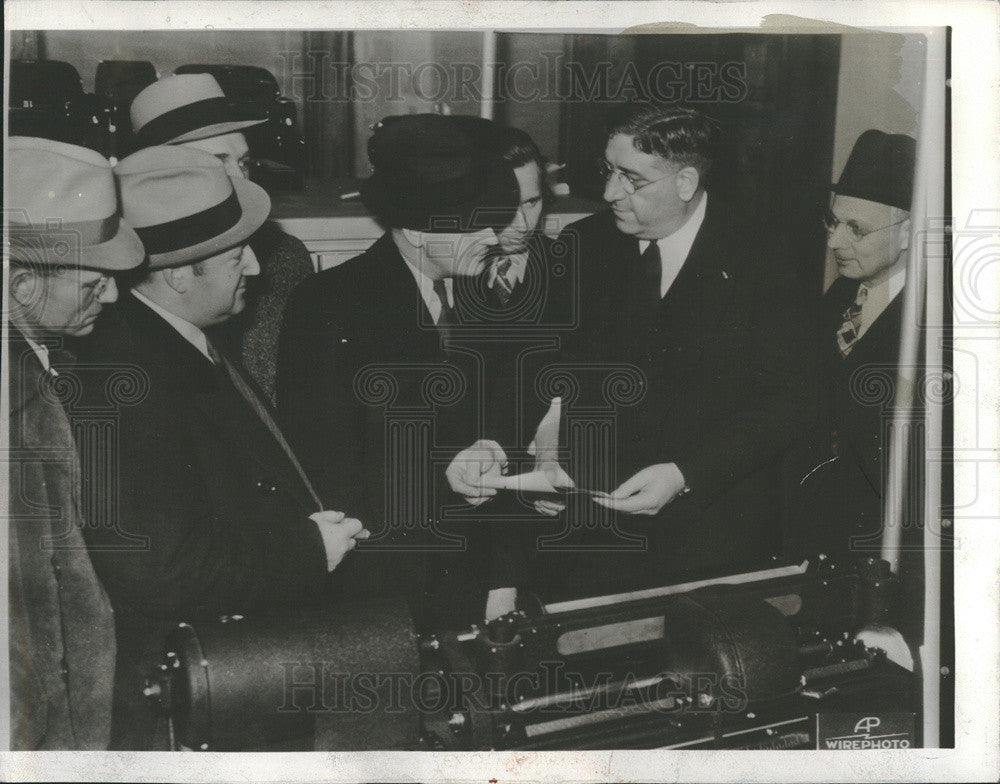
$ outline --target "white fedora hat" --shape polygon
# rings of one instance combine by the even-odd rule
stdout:
[[[228,101],[215,78],[208,74],[182,74],[164,77],[143,89],[135,98],[130,109],[131,125],[139,147],[167,144],[177,144],[222,135],[266,122],[267,118],[247,116],[254,109],[237,106]]]
[[[146,249],[151,270],[186,265],[218,254],[244,242],[264,223],[270,211],[270,199],[263,189],[247,180],[229,177],[220,161],[214,156],[196,149],[174,146],[155,146],[138,151],[122,160],[114,170],[120,186],[123,215],[135,229]]]
[[[13,136],[9,138],[7,157],[9,176],[5,199],[11,248],[11,258],[22,263],[49,266],[71,266],[106,271],[120,271],[140,266],[145,255],[139,236],[119,217],[117,193],[110,163],[98,153],[87,148],[41,138]]]

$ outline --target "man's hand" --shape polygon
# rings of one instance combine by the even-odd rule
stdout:
[[[499,444],[491,440],[479,440],[456,455],[446,470],[446,477],[452,490],[462,496],[466,502],[472,505],[482,504],[497,493],[496,489],[482,486],[485,478],[501,476],[503,468],[507,465],[507,457]]]
[[[354,518],[347,518],[344,513],[335,511],[324,511],[311,514],[310,519],[316,522],[322,537],[326,554],[328,571],[333,571],[348,552],[356,547],[358,541],[369,537],[371,532],[364,528],[361,522]]]
[[[596,496],[593,500],[597,503],[620,512],[632,514],[655,515],[666,505],[683,492],[686,486],[684,478],[676,464],[666,463],[649,466],[639,471],[606,497]]]

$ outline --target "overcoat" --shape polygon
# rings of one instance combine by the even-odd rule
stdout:
[[[101,750],[109,744],[115,651],[114,619],[110,602],[95,573],[81,535],[86,526],[80,499],[80,471],[71,425],[62,403],[75,393],[73,369],[64,365],[61,379],[51,377],[13,323],[7,347],[9,374],[10,479],[9,522],[10,679],[11,749]]]

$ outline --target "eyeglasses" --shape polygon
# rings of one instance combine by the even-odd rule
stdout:
[[[620,185],[627,194],[631,195],[666,178],[664,177],[651,181],[636,178],[629,174],[612,166],[605,160],[598,160],[597,165],[599,174],[606,182],[613,176],[617,177]]]
[[[841,224],[845,225],[848,229],[852,238],[856,242],[862,240],[871,234],[901,223],[905,221],[905,219],[877,228],[865,231],[853,220],[841,221],[828,209],[822,218],[827,231],[831,236]]]

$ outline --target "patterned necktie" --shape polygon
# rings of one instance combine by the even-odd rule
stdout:
[[[213,363],[224,370],[233,385],[273,436],[301,479],[318,510],[322,511],[324,507],[298,460],[277,424],[271,415],[269,408],[257,394],[235,366],[208,341],[206,341],[208,353]]]
[[[839,350],[842,356],[846,358],[859,338],[861,327],[861,317],[863,306],[867,298],[868,292],[866,286],[860,285],[854,303],[847,308],[843,314],[843,322],[837,332],[837,341]]]
[[[493,289],[502,306],[506,306],[509,302],[513,293],[513,285],[507,276],[513,264],[512,258],[507,257],[498,258],[494,265],[494,285]]]
[[[660,250],[657,242],[651,241],[646,249],[642,254],[641,259],[642,290],[643,292],[642,301],[647,301],[657,305],[662,300],[660,291],[662,271],[662,267]]]

